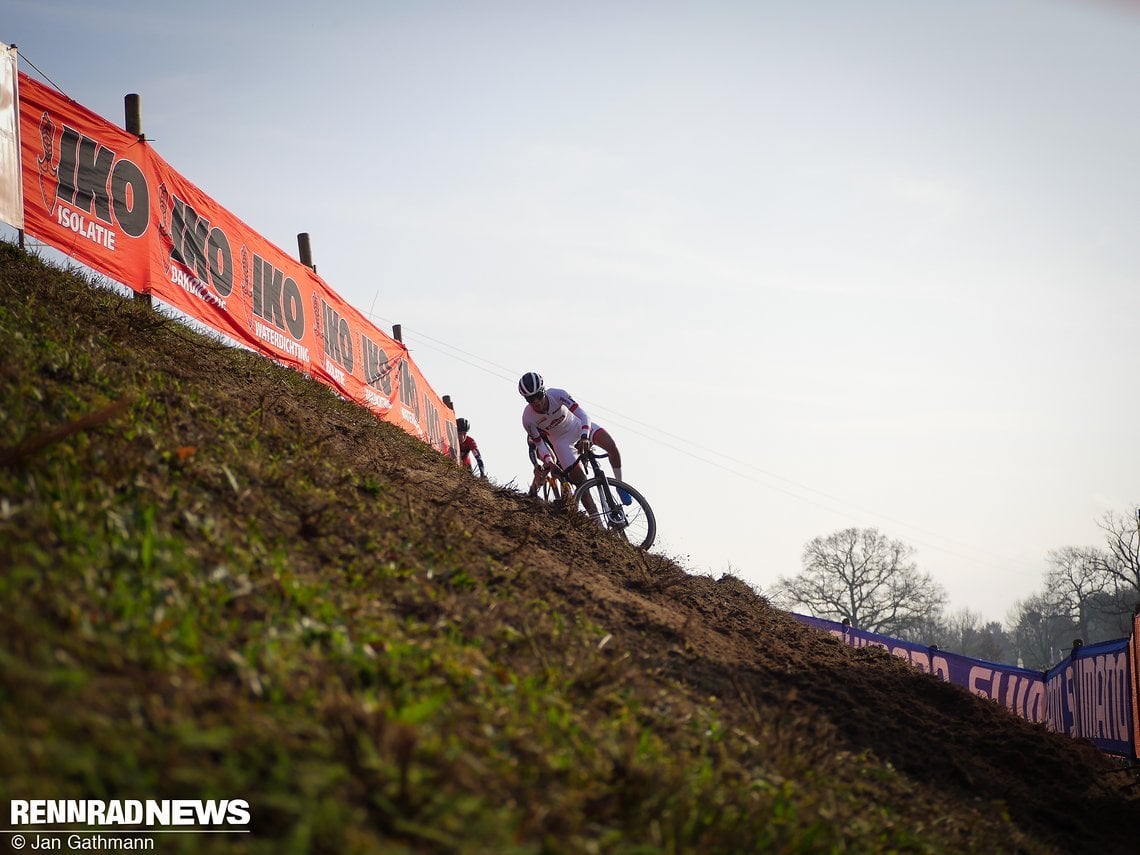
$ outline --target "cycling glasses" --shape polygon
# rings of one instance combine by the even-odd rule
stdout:
[[[525,396],[525,400],[529,403],[535,402],[541,399],[545,395],[544,391],[533,394]]]

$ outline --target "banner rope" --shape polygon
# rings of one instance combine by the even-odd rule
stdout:
[[[21,50],[15,45],[11,45],[17,51],[17,56],[33,68],[42,78],[59,92],[70,100],[75,100],[70,98],[64,90],[36,66],[34,62]]]

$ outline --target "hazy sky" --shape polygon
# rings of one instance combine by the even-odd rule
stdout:
[[[83,106],[121,124],[125,93],[141,95],[144,132],[165,160],[262,234],[295,256],[297,232],[309,232],[319,274],[385,330],[396,322],[430,383],[470,420],[493,479],[530,481],[516,378],[529,369],[571,392],[616,438],[625,456],[624,476],[650,499],[659,520],[658,548],[696,572],[733,572],[762,589],[800,570],[804,543],[841,528],[870,526],[916,547],[916,563],[949,591],[948,611],[967,608],[1000,621],[1015,601],[1039,590],[1050,549],[1104,542],[1096,521],[1108,510],[1133,516],[1140,488],[1140,5],[1106,0],[869,0],[862,2],[548,2],[104,3],[7,0],[0,36]]]

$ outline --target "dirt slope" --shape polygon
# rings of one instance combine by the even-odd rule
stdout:
[[[634,552],[573,515],[534,503],[508,487],[482,482],[316,385],[257,358],[227,350],[5,246],[0,251],[0,332],[10,345],[0,359],[0,560],[3,564],[0,700],[0,788],[8,798],[53,797],[156,797],[183,782],[197,798],[209,782],[246,780],[199,737],[179,754],[161,741],[190,727],[233,744],[271,733],[283,765],[319,732],[338,771],[315,788],[344,810],[327,824],[352,833],[332,848],[301,832],[309,798],[293,771],[265,786],[259,838],[298,851],[737,851],[745,839],[768,851],[971,851],[1126,853],[1140,851],[1140,798],[1135,771],[1116,765],[1090,745],[1048,732],[877,651],[850,649],[786,616],[738,579],[692,575],[665,557]],[[452,690],[446,708],[410,715],[423,686],[394,676],[396,659],[430,652],[433,679]],[[286,635],[287,618],[306,627],[295,661],[276,664],[258,644]],[[142,581],[120,599],[160,596],[142,614],[116,598],[115,585],[136,573]],[[504,738],[508,700],[541,685],[544,694],[508,714],[526,725]],[[446,810],[409,796],[419,780],[454,795]],[[370,732],[396,760],[376,767],[362,755],[360,739]],[[598,765],[580,778],[551,758],[579,731],[573,766]],[[95,753],[83,771],[59,759],[64,745]],[[42,676],[61,664],[84,677],[70,683]],[[604,759],[593,756],[620,721],[624,730]],[[351,638],[354,659],[340,659],[336,639]],[[574,723],[551,737],[556,710]],[[359,644],[371,621],[388,634]],[[139,746],[128,770],[113,759]],[[247,579],[218,596],[243,566]]]

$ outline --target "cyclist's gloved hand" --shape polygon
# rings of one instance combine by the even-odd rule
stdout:
[[[588,450],[591,444],[589,437],[583,434],[580,438],[576,446],[578,451],[582,453]]]

